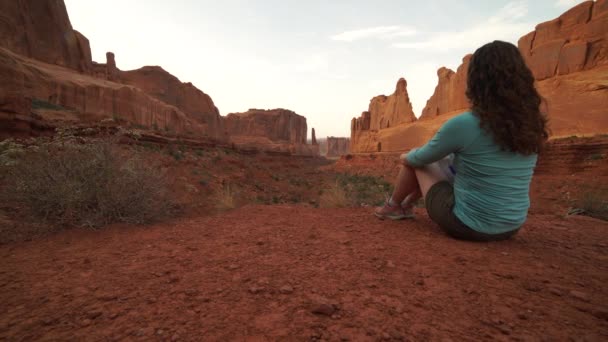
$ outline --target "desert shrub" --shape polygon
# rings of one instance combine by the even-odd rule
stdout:
[[[46,222],[92,227],[98,227],[115,222],[142,223],[159,219],[168,214],[170,207],[164,175],[157,169],[145,162],[140,155],[133,152],[122,152],[113,143],[97,141],[85,144],[72,141],[61,141],[42,145],[35,151],[23,154],[16,163],[6,169],[5,179],[6,187],[3,192],[3,200],[20,205],[28,210],[32,218]]]
[[[342,174],[338,176],[338,182],[345,190],[348,195],[356,205],[377,205],[382,203],[391,192],[391,185],[381,178],[371,176],[361,175]]]
[[[50,103],[50,102],[39,99],[32,99],[31,105],[33,109],[40,109],[61,110],[67,110],[64,107]]]
[[[343,186],[337,181],[333,184],[327,189],[324,190],[319,199],[319,206],[323,208],[339,208],[350,207],[354,205],[354,203],[347,193]]]
[[[584,192],[583,193],[578,201],[578,212],[581,214],[604,220],[608,220],[608,189],[595,188]]]
[[[222,211],[236,208],[237,204],[236,198],[236,194],[233,188],[230,184],[226,184],[219,189],[214,196],[216,210],[217,209]]]

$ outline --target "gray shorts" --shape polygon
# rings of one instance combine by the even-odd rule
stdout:
[[[455,205],[453,185],[448,181],[442,181],[433,185],[429,190],[425,199],[425,203],[427,211],[431,219],[436,223],[449,235],[457,239],[475,241],[494,241],[505,240],[516,234],[518,230],[497,234],[488,234],[476,231],[470,228],[460,221],[457,216],[453,213],[454,203]]]

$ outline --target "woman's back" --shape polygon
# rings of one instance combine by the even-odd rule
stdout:
[[[466,112],[450,120],[446,125],[454,125],[462,140],[460,149],[455,152],[454,165],[457,173],[455,178],[454,189],[455,200],[454,214],[465,224],[475,230],[490,234],[498,234],[519,228],[525,221],[529,205],[529,186],[537,160],[537,154],[524,155],[502,149],[488,131],[480,128],[479,118],[470,112]]]

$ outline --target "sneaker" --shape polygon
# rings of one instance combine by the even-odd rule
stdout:
[[[375,216],[381,219],[387,218],[393,220],[401,220],[409,217],[404,213],[404,209],[400,205],[392,206],[386,201],[384,207],[377,207],[374,212]]]
[[[415,207],[411,206],[402,206],[403,214],[404,214],[404,218],[408,219],[412,219],[416,217],[415,216],[413,209]]]

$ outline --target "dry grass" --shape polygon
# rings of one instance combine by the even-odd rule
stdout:
[[[352,201],[343,186],[337,181],[329,188],[325,190],[321,195],[319,199],[319,206],[323,208],[341,208],[354,206]]]
[[[120,151],[117,146],[108,142],[75,143],[71,142],[43,145],[35,151],[26,153],[7,169],[6,178],[6,187],[1,200],[24,207],[35,221],[79,226],[98,227],[116,222],[135,223],[144,223],[160,219],[169,214],[171,206],[168,196],[165,177],[159,170],[148,163],[139,155],[134,152]]]
[[[589,190],[583,193],[579,201],[579,207],[583,214],[596,218],[608,221],[608,190],[604,189],[596,188],[598,189]]]
[[[215,202],[215,206],[217,210],[224,211],[233,209],[237,207],[236,193],[230,185],[231,184],[226,184],[218,191],[216,193],[214,197]]]

